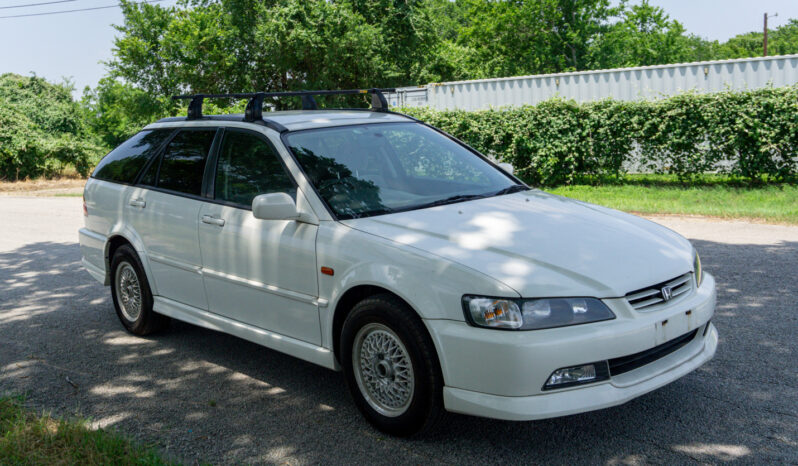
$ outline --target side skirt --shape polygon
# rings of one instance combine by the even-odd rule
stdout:
[[[333,370],[341,370],[331,350],[243,323],[159,296],[154,296],[154,310],[159,313],[185,322],[213,330],[223,332],[284,353]]]

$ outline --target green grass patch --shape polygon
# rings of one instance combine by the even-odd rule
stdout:
[[[664,175],[628,175],[619,180],[587,180],[586,183],[545,189],[549,192],[625,211],[652,214],[674,214],[701,215],[725,218],[746,218],[781,223],[798,224],[798,184],[769,184],[753,185],[720,176],[706,176],[689,184],[684,184],[675,178]]]
[[[86,421],[70,421],[52,418],[48,415],[37,416],[24,408],[21,399],[17,397],[0,397],[0,464],[27,465],[70,465],[74,464],[89,465],[159,465],[174,464],[164,460],[152,449],[137,445],[119,434],[103,430],[93,430],[87,427]]]

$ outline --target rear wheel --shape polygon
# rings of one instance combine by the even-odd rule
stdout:
[[[406,436],[428,431],[435,425],[443,413],[442,391],[443,382],[434,346],[420,318],[400,300],[391,295],[378,295],[364,300],[356,305],[345,321],[341,337],[341,361],[348,386],[356,404],[364,415],[377,429],[393,435]]]
[[[122,245],[115,252],[111,263],[112,277],[112,297],[117,314],[124,327],[129,331],[137,335],[146,335],[162,329],[169,323],[169,318],[153,312],[153,298],[139,258],[134,249],[128,245]]]

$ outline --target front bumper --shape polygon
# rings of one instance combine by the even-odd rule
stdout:
[[[492,395],[449,387],[444,388],[444,404],[448,411],[484,417],[518,421],[550,418],[580,413],[619,405],[674,381],[680,378],[704,364],[714,356],[718,341],[717,329],[709,322],[710,327],[704,339],[700,334],[687,346],[653,363],[635,370],[634,377],[624,377],[633,373],[621,375],[603,383],[588,385],[573,389],[525,397],[509,397]]]
[[[604,300],[618,317],[612,321],[539,331],[501,331],[471,327],[463,322],[443,321],[426,321],[435,342],[445,380],[444,401],[447,411],[507,420],[530,420],[561,416],[599,409],[620,404],[674,381],[699,367],[714,356],[718,340],[717,330],[709,321],[714,313],[716,299],[714,278],[707,273],[702,285],[687,298],[664,310],[647,313],[635,312],[624,299]],[[622,357],[650,349],[696,329],[698,333],[688,344],[652,362],[625,373],[614,375],[606,381],[543,392],[542,387],[553,371],[559,368]]]

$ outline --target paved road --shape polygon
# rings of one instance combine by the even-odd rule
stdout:
[[[693,239],[703,258],[705,268],[717,276],[720,302],[715,319],[721,338],[717,357],[703,368],[670,385],[620,407],[546,421],[514,423],[452,415],[437,433],[424,440],[390,439],[368,427],[352,404],[340,375],[227,335],[179,323],[166,334],[141,339],[124,333],[112,309],[109,291],[92,280],[80,267],[76,231],[82,223],[80,198],[0,198],[0,392],[26,392],[30,406],[62,415],[78,414],[91,418],[96,426],[112,427],[158,447],[167,454],[184,461],[289,463],[476,464],[511,463],[569,464],[578,463],[680,463],[736,461],[744,463],[798,463],[798,285],[798,227],[777,226],[663,217],[656,219]]]

